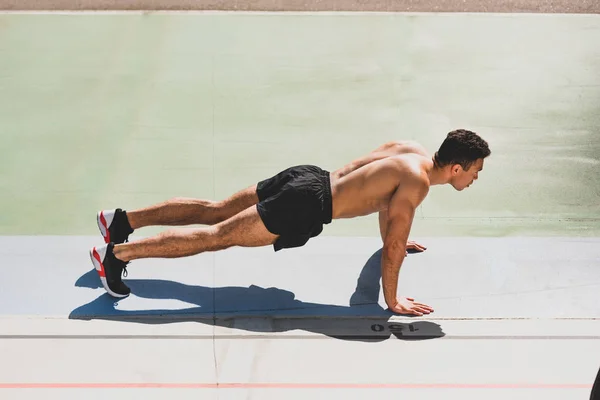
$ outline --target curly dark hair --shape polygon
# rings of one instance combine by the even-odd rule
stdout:
[[[434,162],[439,167],[443,167],[447,165],[460,164],[464,170],[468,170],[477,159],[488,157],[491,153],[487,142],[480,137],[477,133],[464,129],[458,129],[448,133],[447,136],[434,156]]]

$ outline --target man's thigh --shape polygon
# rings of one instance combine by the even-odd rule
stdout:
[[[266,228],[257,210],[255,205],[247,208],[241,212],[220,223],[215,226],[219,240],[224,244],[228,246],[257,247],[269,245],[273,244],[279,236],[272,233]]]

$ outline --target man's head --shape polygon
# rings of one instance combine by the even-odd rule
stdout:
[[[491,154],[488,143],[472,131],[461,129],[448,132],[447,136],[434,156],[434,162],[437,168],[448,168],[450,175],[450,183],[455,189],[460,191],[469,186],[472,182],[478,178],[478,172],[483,169],[483,160]]]

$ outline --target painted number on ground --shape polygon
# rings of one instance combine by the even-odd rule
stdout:
[[[408,325],[400,324],[390,324],[386,326],[379,324],[371,324],[371,330],[375,332],[381,332],[388,331],[395,334],[399,335],[403,335],[403,333],[407,331],[414,332],[418,330],[413,324],[406,324]]]

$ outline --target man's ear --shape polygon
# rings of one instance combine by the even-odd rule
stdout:
[[[451,171],[453,176],[455,176],[459,173],[462,168],[460,165],[461,164],[454,164],[452,167]]]

